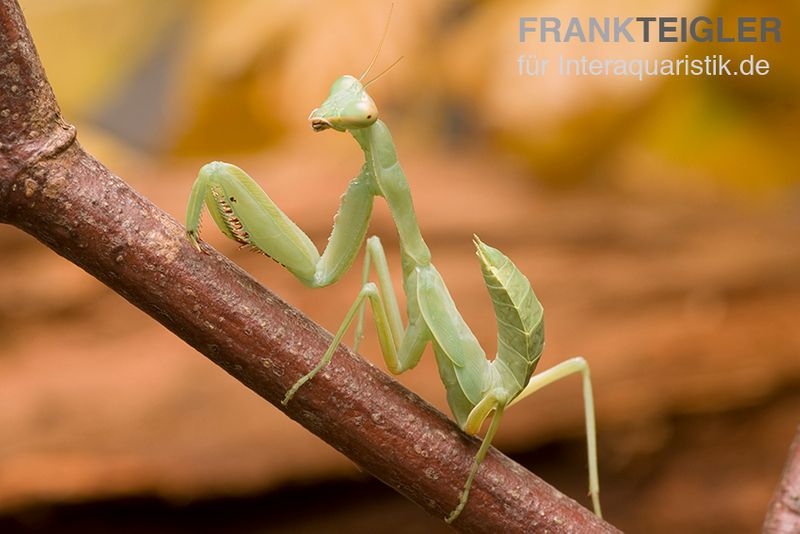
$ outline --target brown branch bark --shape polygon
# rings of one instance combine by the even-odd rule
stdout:
[[[763,532],[767,534],[788,534],[800,532],[800,428],[799,426],[789,452],[787,462],[781,479],[769,508],[765,522]]]
[[[188,243],[182,226],[132,189],[82,149],[75,139],[75,129],[62,119],[16,0],[0,0],[0,220],[26,231],[121,294],[268,401],[353,460],[357,464],[440,518],[454,508],[479,441],[463,434],[456,425],[385,374],[341,346],[331,365],[300,392],[286,409],[280,406],[280,399],[297,378],[308,372],[329,343],[330,335],[267,290],[224,257],[209,248],[201,255]],[[610,532],[616,530],[494,449],[488,456],[474,484],[468,504],[455,527],[469,532]]]

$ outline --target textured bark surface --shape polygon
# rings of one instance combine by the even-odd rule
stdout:
[[[764,525],[764,532],[770,534],[787,534],[800,532],[800,429],[799,427],[790,449],[784,472],[769,509]]]
[[[329,335],[213,250],[198,255],[185,237],[183,227],[91,157],[75,140],[75,129],[63,122],[16,1],[3,0],[0,24],[0,221],[23,229],[121,294],[278,408],[284,392],[310,368],[329,342]],[[454,507],[478,443],[458,430],[456,425],[374,367],[341,346],[332,364],[297,395],[284,412],[364,468],[432,513],[442,517]],[[456,525],[460,530],[479,532],[602,532],[615,530],[495,450],[490,452],[473,486],[469,504]]]

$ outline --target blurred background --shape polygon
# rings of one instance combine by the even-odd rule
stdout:
[[[396,0],[388,35],[373,73],[403,55],[402,61],[369,89],[394,137],[411,188],[423,233],[460,309],[489,354],[495,347],[495,323],[470,240],[473,231],[511,257],[531,281],[547,312],[547,344],[540,369],[580,353],[592,366],[598,420],[603,508],[610,522],[629,532],[753,532],[759,528],[800,418],[800,207],[797,3],[706,0],[634,0],[504,2]],[[364,473],[94,279],[15,228],[1,226],[0,239],[0,531],[116,532],[435,532],[445,527]],[[321,248],[325,243],[340,196],[360,166],[360,151],[348,135],[312,132],[305,118],[325,97],[331,82],[343,73],[361,74],[380,41],[390,3],[361,1],[291,1],[21,0],[31,32],[66,118],[78,127],[79,141],[103,163],[180,221],[197,168],[213,158],[234,162],[248,171]],[[520,16],[779,16],[783,21],[782,43],[519,44],[517,23]],[[577,378],[550,387],[508,412],[495,444],[570,496],[588,505],[580,384]],[[553,58],[564,56],[668,58],[722,53],[736,62],[752,54],[770,60],[771,72],[764,77],[658,77],[642,81],[613,77],[519,77],[517,58],[521,53]],[[308,290],[277,265],[228,241],[207,220],[204,238],[289,302],[329,329],[335,329],[359,288],[358,268],[330,289]],[[444,392],[430,354],[400,381],[447,413]],[[384,205],[378,200],[371,228],[385,243],[395,277],[400,272],[395,231]],[[383,367],[372,328],[361,354]]]

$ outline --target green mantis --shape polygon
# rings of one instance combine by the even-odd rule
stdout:
[[[491,415],[490,425],[475,457],[458,503],[445,521],[453,522],[467,504],[470,488],[501,421],[505,409],[548,384],[575,373],[582,374],[591,495],[596,515],[600,513],[593,400],[588,366],[584,358],[569,359],[536,376],[532,375],[544,348],[543,309],[526,278],[503,253],[473,237],[485,284],[492,300],[498,328],[498,350],[495,360],[488,360],[477,339],[463,320],[442,278],[432,262],[431,255],[418,226],[410,192],[388,128],[378,117],[378,110],[361,81],[367,72],[358,79],[348,74],[335,80],[325,101],[308,116],[314,131],[331,130],[350,133],[363,151],[365,160],[360,173],[352,180],[342,198],[327,246],[321,255],[303,230],[290,220],[245,172],[231,164],[215,162],[203,166],[193,186],[187,209],[187,234],[200,251],[198,231],[204,201],[215,223],[225,235],[272,257],[308,287],[323,287],[334,283],[350,268],[364,240],[375,196],[385,198],[399,235],[404,290],[407,297],[405,324],[392,283],[388,263],[380,240],[374,236],[367,240],[361,289],[318,365],[291,387],[283,401],[284,406],[326,365],[351,324],[356,320],[356,341],[361,337],[364,307],[369,301],[375,320],[381,351],[389,371],[398,374],[416,366],[429,342],[432,346],[449,405],[459,426],[471,436],[478,433],[484,421]],[[373,267],[378,284],[368,281]]]

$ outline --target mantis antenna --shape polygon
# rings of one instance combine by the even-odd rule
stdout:
[[[366,83],[362,86],[365,88],[380,78],[387,73],[403,59],[403,56],[401,56],[396,60],[392,64]]]
[[[378,47],[374,55],[367,68],[358,79],[360,82],[365,77],[373,66],[379,55],[388,32],[390,22],[393,10],[394,5],[392,2],[390,9],[385,25],[382,36],[379,43]]]

